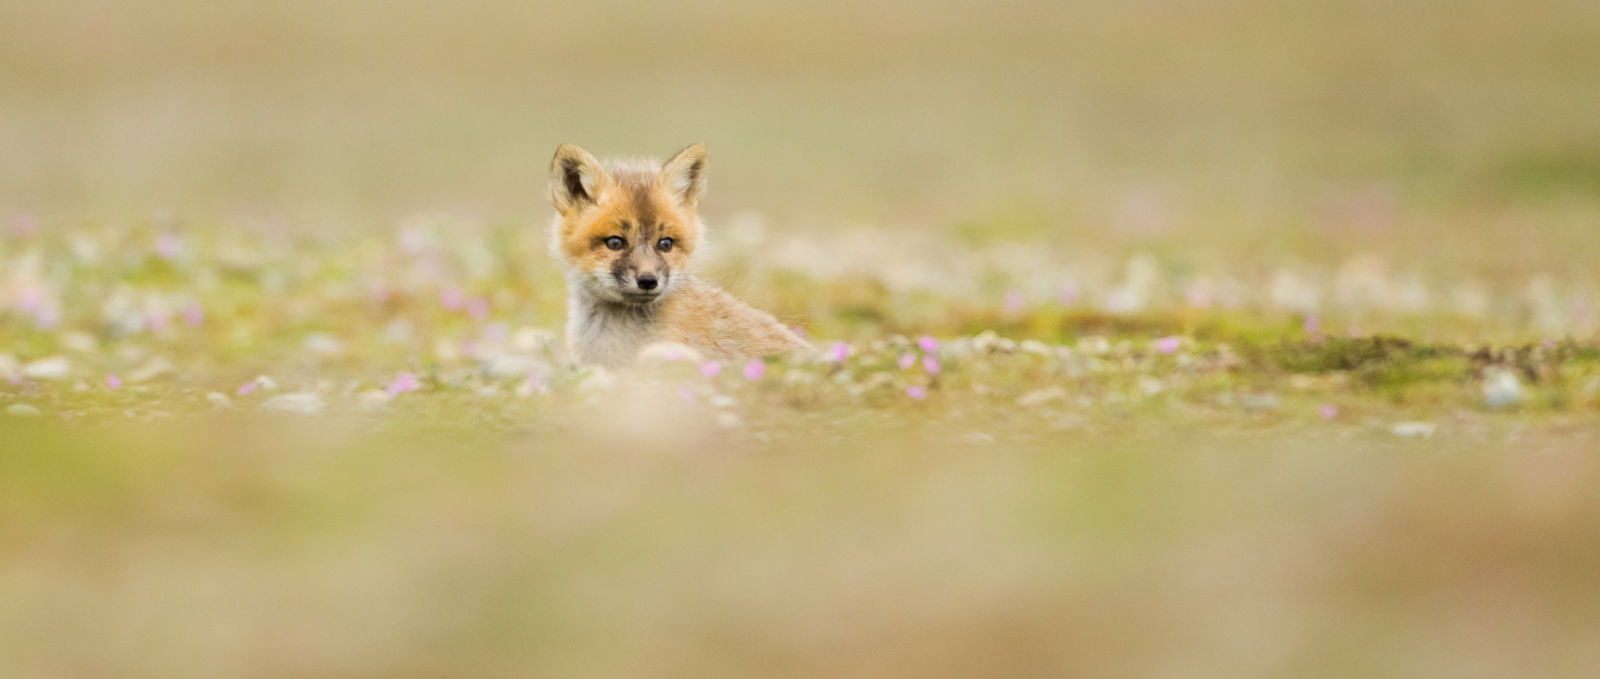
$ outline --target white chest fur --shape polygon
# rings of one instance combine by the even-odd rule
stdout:
[[[595,299],[580,289],[569,294],[568,340],[571,348],[581,362],[594,365],[615,366],[631,362],[642,347],[655,340],[658,330],[654,308],[608,302]]]

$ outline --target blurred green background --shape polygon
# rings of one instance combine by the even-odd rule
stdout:
[[[1600,347],[1600,4],[1592,0],[1273,0],[681,2],[0,1],[0,677],[721,676],[1580,677],[1598,664]],[[638,383],[561,364],[562,279],[543,251],[548,156],[564,140],[604,155],[663,155],[697,140],[711,147],[709,275],[851,357],[716,368],[680,364]]]
[[[1390,0],[1051,2],[582,2],[88,2],[6,2],[0,8],[0,202],[6,209],[99,217],[178,213],[191,216],[267,212],[361,228],[421,209],[456,208],[496,219],[545,219],[544,168],[556,143],[573,140],[603,154],[664,154],[698,139],[709,143],[715,161],[710,216],[754,209],[802,230],[861,223],[936,228],[994,220],[1028,238],[1072,236],[1087,244],[1167,243],[1250,252],[1259,245],[1293,253],[1381,246],[1486,270],[1521,257],[1531,266],[1593,260],[1600,171],[1600,6],[1585,0]]]

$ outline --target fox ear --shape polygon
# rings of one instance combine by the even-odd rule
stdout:
[[[661,173],[665,185],[677,198],[682,205],[691,210],[696,207],[706,185],[707,150],[704,144],[694,144],[678,152],[664,164]]]
[[[557,210],[564,215],[594,205],[607,184],[609,179],[593,155],[574,144],[561,144],[557,149],[551,162],[549,185],[550,197]]]

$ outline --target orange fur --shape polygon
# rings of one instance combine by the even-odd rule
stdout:
[[[781,354],[807,347],[804,341],[768,314],[747,305],[688,271],[690,259],[703,237],[696,210],[705,185],[706,153],[703,145],[691,145],[662,164],[651,161],[599,161],[583,149],[565,143],[558,148],[551,164],[550,195],[558,213],[552,236],[552,253],[566,266],[569,295],[568,343],[575,356],[585,363],[614,366],[631,362],[643,346],[661,340],[691,345],[716,359]]]

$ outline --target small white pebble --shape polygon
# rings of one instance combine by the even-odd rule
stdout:
[[[971,431],[960,434],[960,440],[965,443],[974,444],[991,444],[996,441],[995,437],[991,434],[979,431]]]
[[[1092,355],[1103,355],[1110,352],[1111,348],[1110,342],[1107,338],[1099,336],[1084,337],[1079,341],[1077,348],[1077,352]]]
[[[789,369],[784,374],[783,381],[790,385],[797,385],[814,384],[820,380],[815,374],[799,369]]]
[[[497,379],[524,378],[532,374],[549,374],[552,370],[551,366],[545,361],[537,357],[515,354],[504,354],[484,360],[483,366],[486,376]]]
[[[16,417],[37,417],[42,416],[42,412],[33,406],[26,404],[13,404],[6,409],[7,414]]]
[[[1492,368],[1487,372],[1482,388],[1486,404],[1491,408],[1505,408],[1521,404],[1525,399],[1525,393],[1522,385],[1512,370],[1504,368]]]
[[[22,372],[24,377],[37,380],[60,380],[69,376],[72,370],[72,364],[67,358],[56,356],[30,362],[23,367]]]
[[[408,319],[396,319],[385,326],[379,336],[382,341],[391,344],[409,344],[415,340],[416,334],[414,326]]]
[[[264,411],[287,412],[308,415],[318,414],[326,408],[326,404],[320,396],[314,393],[303,392],[276,396],[263,403],[260,407]]]
[[[986,330],[973,338],[971,342],[974,353],[989,353],[994,351],[995,345],[999,339],[998,335],[992,330]]]
[[[357,402],[358,406],[361,410],[370,412],[384,409],[389,405],[393,398],[387,391],[380,389],[369,389],[360,393],[357,398]]]
[[[1067,394],[1062,387],[1050,387],[1032,391],[1025,394],[1017,399],[1016,404],[1020,407],[1034,407],[1055,401],[1066,400]]]
[[[319,333],[308,334],[303,341],[304,347],[310,352],[322,355],[336,355],[342,353],[344,349],[344,344],[340,339],[328,333]]]
[[[232,403],[229,397],[219,392],[211,392],[206,395],[205,400],[218,408],[230,407]]]
[[[62,342],[65,347],[75,352],[82,353],[90,353],[98,350],[98,342],[94,337],[86,333],[74,331],[66,333],[62,337]]]
[[[138,383],[147,382],[174,372],[176,368],[171,361],[164,357],[158,356],[151,359],[128,373],[126,381],[130,383]]]
[[[1240,403],[1246,410],[1255,411],[1279,410],[1281,403],[1279,397],[1271,393],[1258,394],[1252,393],[1240,394]]]
[[[976,352],[981,354],[996,353],[1016,353],[1018,346],[1016,342],[1008,338],[999,337],[995,331],[987,330],[973,339],[973,347]]]
[[[1020,347],[1023,352],[1028,354],[1044,356],[1048,356],[1052,354],[1050,346],[1038,340],[1029,339],[1021,342]]]
[[[972,339],[961,337],[943,342],[939,345],[937,352],[940,357],[946,360],[957,360],[971,357],[974,352]]]
[[[1410,421],[1397,423],[1391,427],[1391,431],[1394,435],[1406,438],[1429,438],[1435,433],[1436,425],[1432,422]]]
[[[868,391],[882,387],[890,384],[895,380],[890,374],[879,372],[872,374],[865,380],[860,385],[864,390]]]

